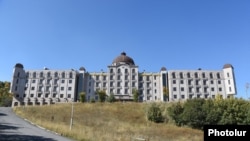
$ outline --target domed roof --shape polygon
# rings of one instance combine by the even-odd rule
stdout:
[[[85,71],[85,68],[84,67],[80,67],[79,70],[81,71]]]
[[[17,63],[15,66],[15,67],[20,68],[24,68],[22,64],[21,63]]]
[[[115,64],[123,63],[131,65],[135,65],[134,62],[134,60],[130,57],[125,55],[127,54],[124,52],[122,52],[120,56],[116,57],[113,61],[112,64],[117,63]]]
[[[223,67],[223,69],[228,68],[232,68],[234,67],[230,64],[225,64]]]
[[[166,71],[167,70],[166,67],[162,67],[161,70],[162,71]]]

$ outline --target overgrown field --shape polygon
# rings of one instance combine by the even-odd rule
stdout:
[[[148,121],[146,111],[150,104],[144,103],[135,103],[129,102],[125,103],[119,102],[114,103],[73,103],[68,103],[43,106],[17,107],[12,109],[16,112],[16,114],[50,130],[54,131],[64,136],[66,136],[76,140],[83,141],[137,141],[136,138],[141,138],[147,141],[203,141],[203,131],[189,128],[182,127],[178,127],[171,123],[171,121],[166,121],[162,123],[156,123]],[[70,129],[72,107],[73,105],[73,124]],[[167,105],[163,102],[161,106],[167,107]],[[163,116],[166,116],[167,114],[163,112]]]

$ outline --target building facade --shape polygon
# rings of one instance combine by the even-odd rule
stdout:
[[[11,93],[14,93],[12,106],[31,105],[41,105],[52,104],[60,102],[65,102],[78,101],[80,92],[84,92],[86,95],[86,101],[97,100],[99,99],[97,92],[101,90],[106,92],[107,96],[114,95],[116,100],[125,101],[129,101],[133,100],[133,91],[139,91],[139,101],[145,102],[154,101],[177,101],[195,98],[215,98],[216,94],[224,98],[232,97],[237,94],[233,67],[231,64],[225,64],[221,70],[200,70],[202,69],[194,70],[168,70],[164,67],[161,68],[159,72],[139,72],[139,68],[131,57],[127,56],[125,52],[123,52],[118,56],[117,56],[108,67],[107,73],[103,71],[99,72],[87,72],[83,66],[78,70],[51,70],[47,68],[39,70],[25,70],[22,64],[18,63],[15,66],[13,72],[13,78],[11,84]]]

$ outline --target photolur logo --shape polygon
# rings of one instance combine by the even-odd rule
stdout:
[[[249,141],[250,135],[250,125],[204,125],[204,141],[209,141],[219,139],[239,139],[241,141]]]

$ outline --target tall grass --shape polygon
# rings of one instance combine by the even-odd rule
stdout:
[[[45,106],[15,107],[14,110],[16,114],[33,122],[34,123],[39,125],[50,130],[79,141],[131,141],[135,138],[138,137],[146,139],[148,141],[203,141],[203,132],[199,130],[181,127],[177,127],[170,123],[162,123],[158,124],[147,121],[145,111],[147,104],[143,103],[121,103],[74,103],[73,107],[74,111],[73,118],[73,124],[70,131],[70,124],[72,105],[71,103],[49,105]]]

